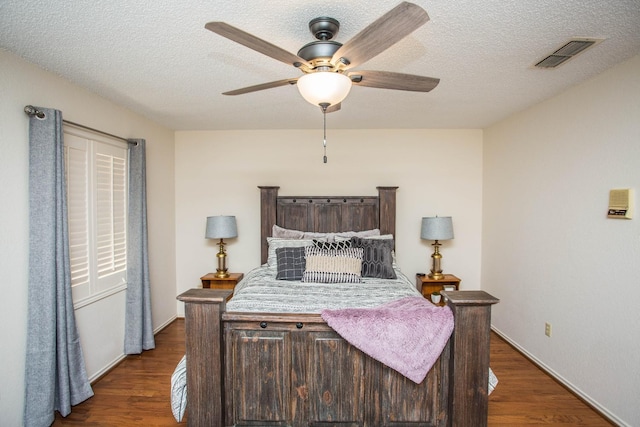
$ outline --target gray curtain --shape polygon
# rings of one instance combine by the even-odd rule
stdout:
[[[83,355],[76,326],[71,291],[64,163],[64,152],[62,130],[62,115],[60,111],[49,109],[39,109],[47,115],[42,119],[31,116],[29,126],[29,163],[30,223],[27,344],[26,355],[24,421],[25,426],[48,426],[53,423],[56,410],[66,417],[71,411],[71,407],[92,396],[93,392],[87,377]]]
[[[138,144],[131,144],[129,152],[129,202],[127,262],[127,283],[125,330],[125,341],[124,346],[125,354],[139,354],[144,350],[155,349],[152,322],[147,237],[146,174],[146,143],[144,139],[129,140]]]

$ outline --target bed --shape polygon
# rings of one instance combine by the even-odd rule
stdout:
[[[185,312],[188,406],[187,418],[189,426],[307,426],[311,427],[450,426],[482,426],[487,424],[490,326],[490,312],[497,299],[482,291],[443,292],[456,326],[423,381],[417,383],[356,348],[330,327],[317,308],[304,313],[278,308],[278,301],[240,302],[246,278],[236,287],[236,295],[229,301],[229,292],[209,289],[192,289],[177,297],[185,303]],[[382,236],[395,236],[396,212],[396,187],[377,187],[377,196],[290,197],[277,195],[279,187],[260,187],[261,211],[261,265],[268,267],[273,260],[273,246],[270,251],[270,238],[275,226],[287,230],[302,230],[315,233],[358,232],[377,229]],[[297,296],[279,305],[293,307]],[[405,289],[407,300],[413,291]],[[274,308],[271,312],[261,311],[265,307]],[[386,298],[392,300],[403,295]]]

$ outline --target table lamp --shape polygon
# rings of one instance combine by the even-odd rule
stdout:
[[[439,251],[440,241],[453,239],[454,237],[451,217],[422,217],[421,238],[425,240],[434,240],[434,252],[431,256],[432,260],[432,266],[431,273],[427,276],[432,279],[439,280],[444,278],[440,265],[442,256]]]
[[[237,229],[235,216],[212,216],[207,217],[205,238],[212,239],[219,239],[219,251],[217,254],[217,266],[216,277],[221,278],[225,278],[229,277],[226,266],[226,253],[224,249],[225,242],[222,240],[226,238],[228,239],[237,237]]]

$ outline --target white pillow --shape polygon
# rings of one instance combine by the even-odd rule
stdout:
[[[356,232],[354,231],[350,231],[335,233],[337,237],[350,238],[350,237],[371,238],[378,236],[380,236],[380,230],[378,229],[373,229],[369,230],[365,230]]]
[[[297,230],[284,228],[277,225],[273,225],[272,229],[272,233],[271,237],[277,238],[288,239],[324,239],[328,241],[332,241],[336,233],[330,233],[308,232]]]
[[[365,230],[356,232],[354,231],[333,232],[327,233],[313,232],[309,232],[291,229],[287,229],[274,224],[272,227],[271,237],[289,239],[298,239],[321,238],[327,238],[330,240],[334,237],[358,237],[365,238],[377,236],[380,236],[380,230],[378,229]]]
[[[362,235],[354,234],[350,236],[346,236],[341,233],[335,236],[335,241],[343,241],[350,240],[351,237],[358,237],[368,239],[381,239],[379,240],[393,239],[393,235],[391,234],[379,235],[380,231],[376,229],[374,230],[368,230],[364,232],[357,232],[360,233],[366,233],[376,231],[379,233],[377,235],[373,234],[369,235],[366,234]]]
[[[270,267],[277,267],[277,260],[276,249],[286,247],[298,247],[313,246],[313,239],[287,239],[271,237],[267,237],[268,247],[268,254],[267,265]]]
[[[303,239],[304,232],[298,230],[288,229],[279,226],[274,224],[272,228],[272,237],[276,238],[293,239]]]
[[[389,234],[381,235],[380,234],[376,235],[363,237],[364,238],[368,239],[381,240],[385,240],[392,239],[394,238],[393,234]],[[356,236],[358,237],[362,237],[362,236]]]

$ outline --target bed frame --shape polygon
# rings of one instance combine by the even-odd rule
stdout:
[[[444,292],[455,317],[455,329],[442,354],[422,383],[416,384],[353,347],[333,331],[318,314],[227,313],[224,307],[230,292],[208,289],[192,289],[177,297],[185,306],[188,405],[187,418],[189,426],[221,426],[370,427],[487,426],[488,381],[491,305],[499,301],[483,291]],[[285,228],[321,232],[331,232],[379,228],[382,234],[395,234],[396,187],[378,187],[378,196],[349,197],[278,197],[278,187],[259,187],[261,195],[261,254],[263,264],[267,258],[266,237],[271,235],[272,225],[277,224]]]

